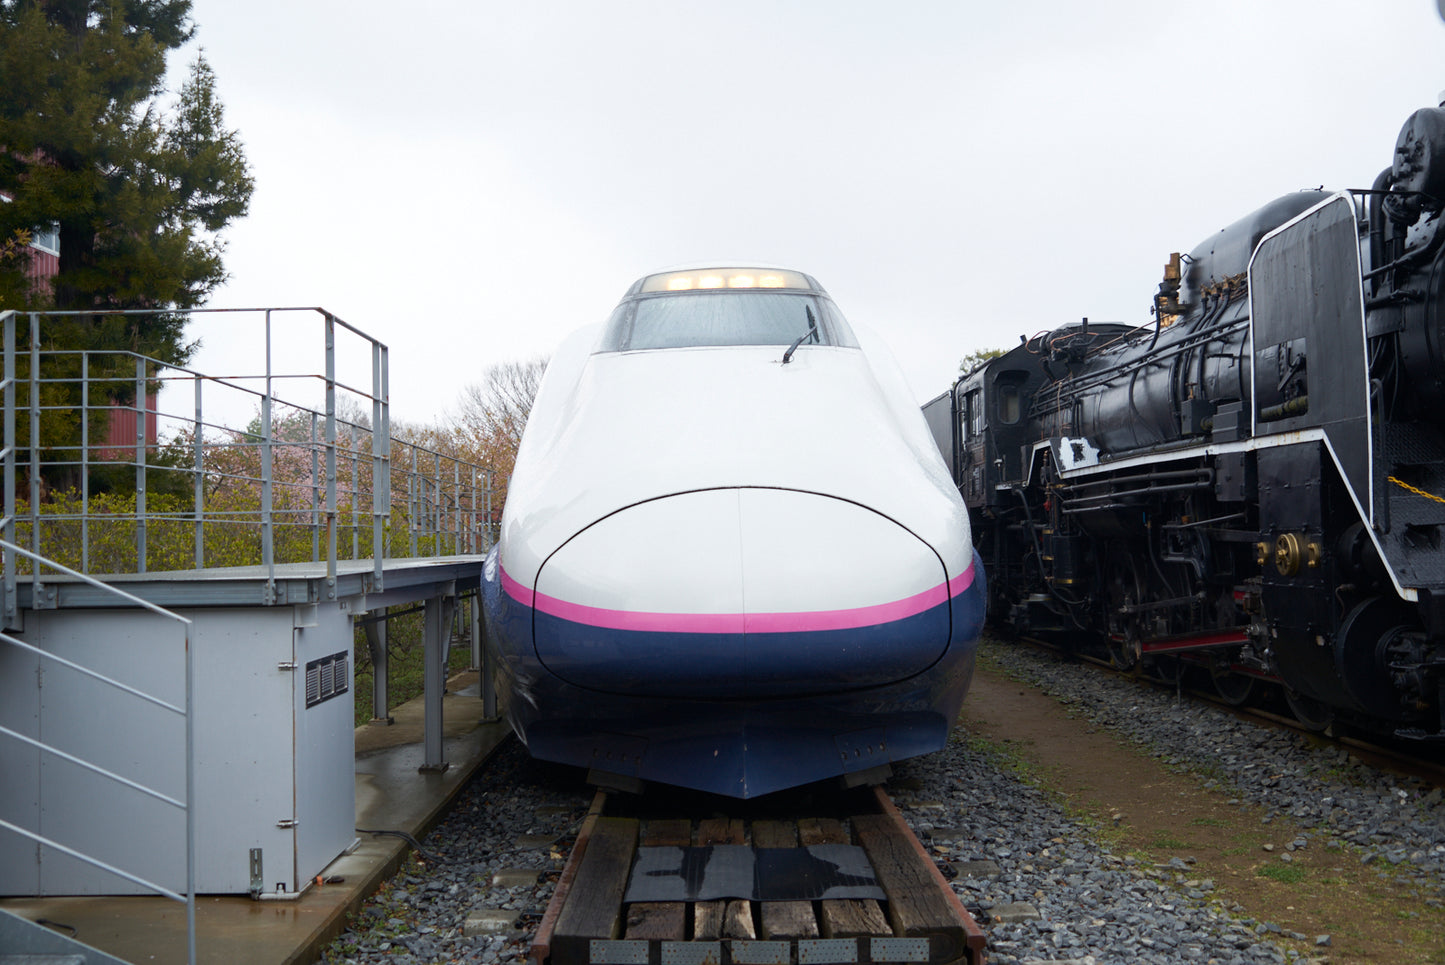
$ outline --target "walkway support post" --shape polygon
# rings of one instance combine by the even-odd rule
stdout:
[[[449,765],[444,759],[443,736],[443,706],[452,622],[456,599],[455,583],[449,583],[444,586],[442,594],[426,599],[424,613],[424,762],[418,770],[438,772],[446,770]]]
[[[364,622],[364,629],[373,668],[372,707],[372,723],[392,723],[389,714],[388,650],[386,609],[382,608],[371,613],[373,618]]]

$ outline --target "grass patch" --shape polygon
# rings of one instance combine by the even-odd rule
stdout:
[[[1306,870],[1298,865],[1282,863],[1271,863],[1260,867],[1257,872],[1258,875],[1285,884],[1298,884],[1308,876]]]
[[[1189,843],[1174,837],[1165,832],[1160,832],[1156,834],[1151,843],[1152,847],[1163,850],[1176,850],[1190,847]]]
[[[1033,783],[1034,766],[1032,762],[1016,752],[1005,742],[974,735],[968,735],[963,738],[963,744],[971,752],[981,757],[1012,775]]]
[[[1220,819],[1208,817],[1197,817],[1189,821],[1190,826],[1212,827],[1223,828],[1230,827],[1230,823]]]

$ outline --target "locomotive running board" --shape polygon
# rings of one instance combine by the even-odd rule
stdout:
[[[741,819],[655,820],[603,816],[607,797],[600,791],[582,827],[529,952],[534,965],[872,965],[898,963],[983,965],[987,940],[886,794],[876,787],[864,798],[873,806],[847,820],[853,841],[865,852],[885,900],[624,902],[632,866],[640,844],[681,847],[683,841],[705,845],[751,841],[757,847],[847,841],[849,829],[839,820],[753,821],[749,831]]]
[[[1141,642],[1141,653],[1145,655],[1202,650],[1218,647],[1245,644],[1251,642],[1248,634],[1242,629],[1233,629],[1225,631],[1207,631],[1159,640]]]

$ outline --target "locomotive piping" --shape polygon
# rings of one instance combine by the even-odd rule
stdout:
[[[1371,293],[1376,295],[1379,287],[1378,280],[1373,276],[1376,269],[1386,261],[1385,247],[1386,243],[1386,220],[1383,214],[1383,197],[1390,184],[1392,170],[1386,167],[1376,178],[1372,186],[1372,191],[1368,202],[1370,267]]]

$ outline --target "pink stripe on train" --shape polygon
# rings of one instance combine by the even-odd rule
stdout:
[[[947,583],[894,602],[840,610],[745,614],[741,613],[697,614],[616,610],[576,604],[530,590],[501,570],[502,587],[509,596],[521,603],[562,619],[608,629],[684,633],[764,633],[842,630],[878,625],[905,619],[944,603],[968,589],[974,580],[975,570],[972,561],[966,570]]]

